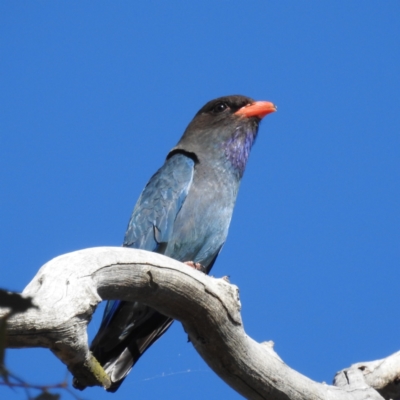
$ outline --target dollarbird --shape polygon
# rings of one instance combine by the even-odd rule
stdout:
[[[260,122],[264,116],[277,110],[272,102],[259,101],[240,95],[234,95],[218,98],[207,103],[199,110],[174,148],[168,153],[164,165],[152,176],[138,199],[129,222],[123,246],[157,252],[209,273],[226,240],[239,187],[251,149],[256,139]],[[91,351],[111,378],[112,385],[107,390],[112,393],[117,390],[134,365],[147,349],[166,332],[172,323],[172,319],[141,303],[115,300],[107,303],[100,328],[91,345]]]

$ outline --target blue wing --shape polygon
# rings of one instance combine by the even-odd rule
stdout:
[[[124,246],[152,251],[162,252],[172,233],[175,219],[182,205],[185,200],[192,182],[194,169],[194,161],[190,158],[182,154],[176,154],[168,159],[162,168],[155,173],[143,191],[135,207],[128,225],[124,241]]]
[[[167,159],[165,163],[152,177],[144,189],[133,211],[124,239],[124,246],[163,253],[166,246],[172,234],[175,219],[185,200],[193,179],[195,161],[183,154],[178,153]],[[141,317],[148,318],[147,313],[139,307],[134,313],[132,309],[123,316],[125,312],[121,309],[124,302],[118,301],[108,301],[98,335],[99,340],[94,340],[93,345],[101,339],[103,343],[106,336],[108,344],[101,345],[105,347],[111,347],[125,338],[132,329],[142,324]],[[107,328],[117,314],[119,314],[116,329],[106,333]]]

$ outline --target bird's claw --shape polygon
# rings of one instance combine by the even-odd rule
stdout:
[[[207,272],[205,267],[202,264],[193,262],[194,261],[187,261],[183,263],[187,265],[189,265],[188,266],[197,270],[201,272],[205,273]]]

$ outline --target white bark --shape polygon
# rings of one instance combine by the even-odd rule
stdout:
[[[328,399],[400,399],[400,351],[382,360],[356,364],[336,375],[333,386],[315,382],[288,367],[275,352],[270,342],[258,343],[246,335],[241,318],[238,288],[225,280],[213,278],[176,261],[155,253],[125,248],[103,247],[82,250],[57,257],[44,265],[23,292],[23,296],[31,296],[38,308],[8,318],[7,347],[19,348],[28,347],[45,347],[50,349],[82,383],[90,386],[97,385],[109,386],[109,379],[88,350],[86,328],[97,305],[102,300],[115,299],[140,301],[181,322],[198,352],[213,370],[230,386],[245,397],[251,399],[291,399],[295,400]],[[8,310],[0,309],[0,317],[6,314]]]

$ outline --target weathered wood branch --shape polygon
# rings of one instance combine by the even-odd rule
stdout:
[[[245,397],[251,399],[291,399],[296,400],[325,399],[400,399],[400,351],[382,360],[356,364],[336,374],[334,386],[315,382],[288,367],[274,351],[271,342],[258,343],[246,335],[242,324],[238,288],[225,280],[213,278],[159,254],[125,248],[103,247],[82,250],[57,257],[44,265],[23,292],[23,296],[31,296],[38,308],[9,317],[7,332],[7,347],[17,348],[30,347],[45,347],[50,349],[82,383],[91,386],[98,385],[109,386],[109,378],[90,353],[88,346],[86,328],[97,305],[101,300],[116,299],[132,301],[138,300],[181,322],[198,352],[213,370],[230,386]],[[0,309],[0,317],[6,314],[8,310]]]

